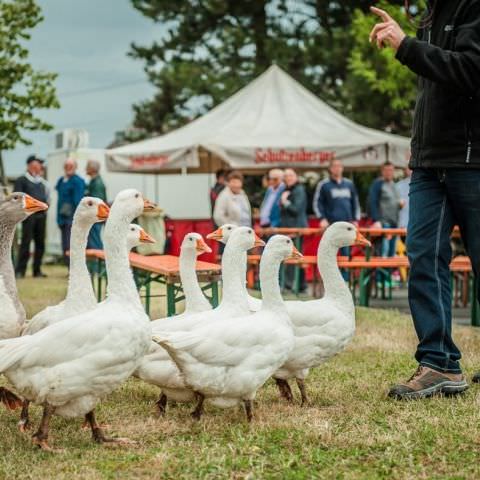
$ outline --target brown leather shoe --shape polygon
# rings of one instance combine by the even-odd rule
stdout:
[[[397,399],[418,399],[428,397],[437,394],[441,394],[450,395],[460,393],[468,389],[468,385],[463,374],[456,374],[439,372],[428,367],[420,365],[412,377],[405,383],[396,385],[391,388],[388,394],[389,397]]]

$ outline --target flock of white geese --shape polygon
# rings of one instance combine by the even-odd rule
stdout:
[[[26,431],[31,427],[28,412],[30,401],[44,408],[41,421],[32,438],[34,444],[45,450],[54,450],[48,443],[49,423],[52,416],[83,417],[95,441],[101,443],[130,443],[127,438],[108,438],[95,417],[95,408],[99,402],[133,376],[160,388],[157,406],[160,413],[165,414],[168,400],[195,403],[193,418],[200,419],[206,402],[225,408],[243,404],[248,420],[252,420],[252,403],[258,390],[271,376],[277,383],[281,396],[290,401],[293,397],[288,381],[295,378],[304,405],[308,400],[304,382],[310,369],[318,366],[343,349],[355,332],[355,314],[352,296],[339,271],[336,258],[339,247],[369,243],[352,224],[337,222],[325,231],[318,249],[318,266],[326,291],[322,299],[307,301],[283,301],[279,282],[279,268],[284,259],[301,257],[288,236],[274,235],[266,244],[258,238],[252,228],[224,225],[207,237],[226,244],[222,260],[222,301],[214,310],[200,288],[195,271],[196,257],[210,250],[200,234],[192,233],[186,235],[181,246],[180,273],[186,300],[186,310],[180,315],[151,321],[143,309],[129,264],[129,250],[143,242],[154,241],[144,230],[130,222],[154,206],[136,190],[126,189],[117,195],[111,208],[97,198],[85,197],[75,212],[71,238],[71,263],[67,296],[61,303],[46,308],[28,321],[18,296],[11,257],[11,248],[16,225],[32,213],[47,209],[46,205],[22,193],[13,193],[0,200],[0,371],[12,387],[0,387],[0,400],[10,409],[21,408],[20,431]],[[86,263],[85,251],[89,230],[93,224],[105,220],[104,243],[108,286],[106,300],[97,303]],[[248,250],[265,244],[260,264],[261,301],[248,295],[245,280]]]

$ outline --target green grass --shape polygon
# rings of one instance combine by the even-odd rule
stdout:
[[[155,417],[153,407],[158,390],[133,379],[107,398],[98,409],[98,419],[110,424],[109,432],[114,435],[127,436],[138,442],[136,446],[109,448],[92,444],[88,432],[80,429],[81,421],[53,418],[51,437],[53,445],[67,449],[62,454],[47,454],[33,448],[28,436],[17,432],[17,414],[0,409],[0,479],[41,478],[72,478],[251,479],[478,479],[478,454],[480,435],[479,387],[473,386],[464,396],[457,398],[437,398],[419,402],[400,403],[386,399],[385,394],[390,384],[409,376],[416,367],[411,355],[416,343],[410,319],[395,312],[360,309],[358,313],[358,329],[355,338],[346,351],[310,375],[308,383],[312,406],[287,405],[279,399],[274,385],[270,382],[258,393],[254,424],[247,425],[242,411],[208,408],[202,422],[196,423],[189,418],[190,407],[184,406],[169,407],[166,418]],[[48,269],[49,279],[38,281],[27,279],[20,281],[21,292],[29,314],[61,297],[65,289],[62,269]],[[480,333],[470,327],[455,327],[455,337],[465,355],[463,363],[468,375],[480,366]],[[38,421],[40,410],[33,408],[34,421]]]

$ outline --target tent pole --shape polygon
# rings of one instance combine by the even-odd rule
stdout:
[[[388,143],[385,144],[386,162],[389,162],[390,160],[390,148]]]

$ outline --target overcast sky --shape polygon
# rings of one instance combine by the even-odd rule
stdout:
[[[32,152],[44,157],[53,149],[54,133],[68,127],[87,129],[90,135],[90,147],[104,148],[112,139],[115,131],[124,129],[133,119],[131,104],[152,97],[153,90],[146,80],[142,62],[133,60],[126,55],[132,42],[149,45],[160,32],[160,28],[133,8],[129,0],[37,0],[42,9],[45,20],[34,29],[30,44],[31,60],[35,68],[59,73],[56,83],[61,109],[42,113],[42,117],[56,126],[52,132],[29,134],[34,145],[27,147],[19,146],[15,151],[4,152],[7,174],[15,175],[23,170],[26,157]]]

